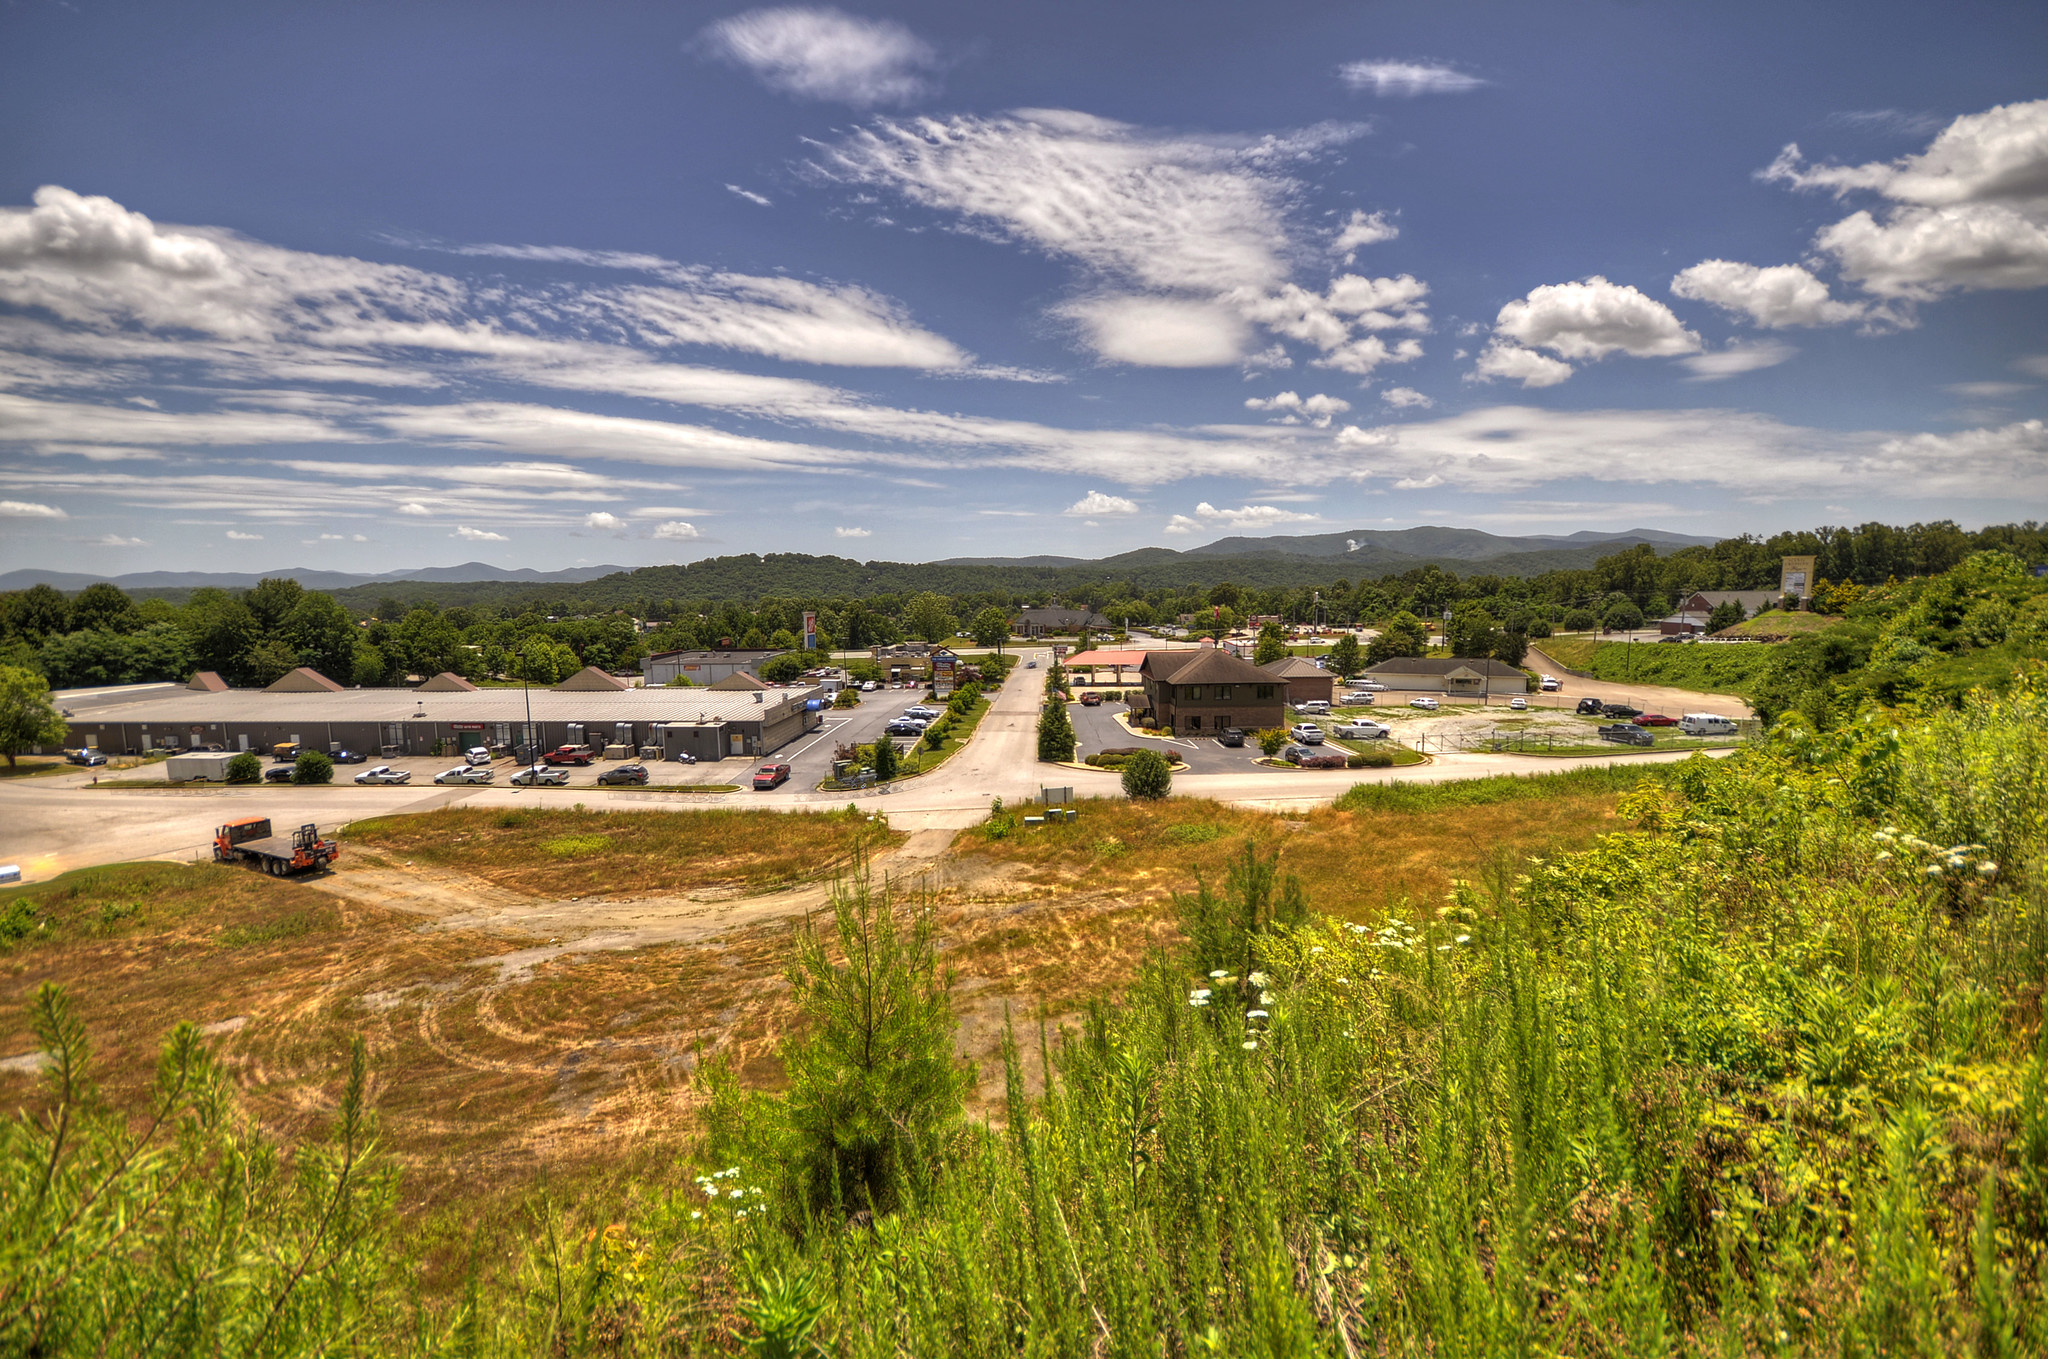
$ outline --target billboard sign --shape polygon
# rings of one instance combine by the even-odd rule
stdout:
[[[1796,596],[1803,599],[1811,595],[1817,558],[1813,556],[1786,556],[1781,559],[1781,575],[1780,594]]]
[[[956,682],[958,657],[951,653],[942,651],[932,656],[932,676],[935,693],[942,698],[948,695],[954,690]]]
[[[817,649],[817,633],[816,624],[817,616],[814,611],[805,611],[803,615],[803,649],[808,651]]]

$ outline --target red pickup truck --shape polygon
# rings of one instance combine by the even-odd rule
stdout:
[[[542,757],[541,762],[558,766],[564,765],[587,766],[592,763],[592,757],[586,749],[578,746],[564,745]]]

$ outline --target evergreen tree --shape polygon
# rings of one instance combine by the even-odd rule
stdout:
[[[885,781],[895,777],[899,767],[897,751],[892,741],[885,737],[874,742],[872,766],[877,779]]]
[[[1055,694],[1049,697],[1042,710],[1038,725],[1038,758],[1043,761],[1072,761],[1076,750],[1076,736],[1063,698]]]

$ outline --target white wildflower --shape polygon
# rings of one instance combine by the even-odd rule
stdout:
[[[1240,1045],[1246,1050],[1255,1050],[1258,1046],[1257,1040],[1247,1040]]]
[[[1457,936],[1455,942],[1461,945],[1470,943],[1472,938],[1469,934],[1462,934]]]
[[[1260,1019],[1269,1018],[1269,1012],[1264,1009],[1252,1009],[1247,1011],[1247,1018],[1256,1019]]]
[[[1254,971],[1248,974],[1247,980],[1250,985],[1263,988],[1267,985],[1268,977],[1261,971]]]
[[[1218,969],[1208,974],[1211,980],[1221,980],[1226,978],[1230,975],[1227,970]]]

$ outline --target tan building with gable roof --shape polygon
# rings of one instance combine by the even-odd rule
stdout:
[[[1147,710],[1159,726],[1187,736],[1210,735],[1231,727],[1248,730],[1285,725],[1285,681],[1220,648],[1205,647],[1198,650],[1148,652],[1140,669]]]
[[[1314,700],[1335,701],[1335,675],[1301,656],[1286,656],[1259,668],[1284,681],[1286,701],[1292,705]]]

